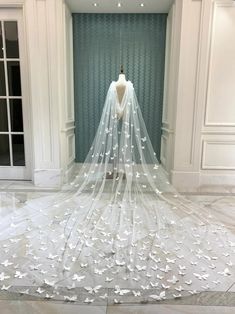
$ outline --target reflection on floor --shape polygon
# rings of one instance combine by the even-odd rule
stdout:
[[[119,314],[123,313],[154,314],[162,313],[166,314],[171,313],[211,313],[215,314],[220,313],[235,313],[235,277],[234,283],[224,291],[204,292],[198,295],[193,295],[188,297],[171,300],[158,301],[154,303],[138,305],[134,303],[113,305],[109,304],[108,300],[106,304],[98,305],[94,304],[88,305],[73,304],[72,302],[62,302],[44,301],[25,295],[15,294],[11,294],[6,291],[2,290],[0,284],[0,314],[28,313],[32,314],[37,313],[50,313],[71,314],[75,313],[88,314],[92,313],[103,314]],[[211,185],[200,189],[199,194],[193,193],[187,193],[186,196],[192,200],[213,208],[223,222],[235,222],[235,196],[234,189],[225,186],[221,191],[216,188],[213,191]],[[31,182],[9,181],[0,181],[0,217],[1,215],[1,208],[5,208],[20,207],[25,202],[30,199],[36,199],[56,192],[56,190],[42,189],[37,189]],[[64,193],[67,193],[67,187],[63,186]]]

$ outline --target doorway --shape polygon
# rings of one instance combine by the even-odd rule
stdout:
[[[26,59],[24,47],[24,39],[22,13],[22,9],[1,9],[0,12],[0,179],[6,179],[31,180],[30,134],[29,117],[28,94],[26,68]]]

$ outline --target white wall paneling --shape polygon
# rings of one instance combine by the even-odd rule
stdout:
[[[228,0],[223,1],[205,0],[199,1],[185,0],[182,12],[182,25],[179,69],[178,82],[178,97],[176,103],[176,125],[174,131],[175,138],[174,149],[174,163],[172,169],[172,182],[180,190],[184,190],[189,186],[193,190],[204,184],[214,184],[221,185],[226,184],[235,185],[235,173],[234,169],[235,153],[234,147],[235,137],[235,98],[234,94],[235,68],[234,58],[235,52],[235,41],[234,37],[235,31],[235,2]]]
[[[162,135],[162,148],[166,153],[165,158],[161,153],[161,161],[163,166],[168,173],[169,174],[171,172],[174,155],[173,145],[174,137],[174,120],[176,107],[175,104],[175,100],[177,95],[178,77],[179,51],[180,40],[181,26],[182,10],[183,0],[176,0],[173,4],[170,10],[167,21],[166,53],[165,72],[165,77],[163,107],[163,112]]]
[[[33,176],[35,185],[49,187],[60,186],[64,180],[66,171],[68,171],[68,163],[71,168],[71,160],[67,157],[68,146],[68,142],[67,138],[71,132],[73,133],[74,122],[73,111],[73,93],[72,56],[71,14],[63,0],[25,0],[24,4],[26,25],[28,36],[28,50],[30,66],[31,82],[31,90],[33,117],[34,149],[35,163]]]
[[[68,181],[73,173],[75,156],[75,136],[74,132],[75,128],[74,113],[74,94],[73,71],[73,44],[72,31],[73,33],[72,26],[72,15],[69,9],[65,3],[64,6],[64,20],[65,30],[64,34],[65,38],[64,39],[66,44],[64,47],[64,58],[66,66],[65,67],[66,71],[65,76],[65,80],[66,78],[65,84],[66,110],[65,115],[66,119],[65,123],[66,137],[66,148],[65,150],[66,156],[64,164],[65,166],[65,172],[64,177],[65,181]]]
[[[64,13],[65,21],[65,39],[66,43],[65,50],[65,58],[67,66],[66,67],[66,83],[67,108],[67,121],[75,122],[74,121],[74,93],[73,72],[73,40],[72,33],[73,35],[72,24],[72,17],[71,13],[66,5],[64,5],[65,9],[65,15]]]
[[[166,168],[167,151],[167,136],[163,135],[161,137],[161,161],[162,165]]]
[[[68,141],[68,162],[70,163],[74,161],[75,148],[74,139],[75,135],[73,134],[71,134],[67,137]]]
[[[58,76],[58,36],[56,33],[56,5],[55,1],[29,0],[25,0],[25,14],[28,37],[28,45],[29,59],[31,70],[31,90],[33,117],[34,149],[35,162],[34,175],[34,183],[39,186],[44,185],[49,186],[59,185],[61,180],[60,175],[61,175],[59,146],[59,125],[58,94],[58,88],[57,84]]]
[[[201,140],[201,145],[202,149],[200,159],[200,180],[201,184],[235,185],[235,122],[235,100],[234,91],[235,69],[234,57],[235,49],[235,41],[234,37],[235,31],[235,2],[226,0],[222,1],[215,0],[205,6],[205,11],[204,18],[208,32],[205,38],[207,45],[204,50],[205,59],[202,63],[204,70],[202,81],[204,88],[201,85],[202,95],[202,99],[204,106],[203,110],[204,114],[202,121]]]
[[[171,64],[172,60],[172,53],[173,53],[172,49],[172,45],[173,31],[175,8],[175,4],[173,4],[168,14],[167,21],[166,40],[166,44],[165,67],[164,86],[165,86],[164,90],[163,105],[163,112],[162,121],[167,127],[169,124],[169,113],[168,98],[170,97],[169,90],[171,90],[171,86],[168,85],[172,82],[170,72],[171,68],[172,68]]]
[[[205,126],[216,126],[220,127],[225,126],[235,126],[235,95],[234,91],[235,73],[235,63],[234,59],[235,53],[235,3],[233,6],[232,1],[228,2],[223,2],[214,2],[213,5],[212,14],[213,18],[211,26],[211,33],[210,48],[208,72],[207,91],[205,118]]]
[[[219,140],[213,141],[205,140],[203,141],[202,162],[202,169],[207,169],[218,170],[216,169],[225,170],[235,170],[235,140],[225,141],[217,141]]]
[[[179,70],[178,79],[178,86],[177,105],[175,119],[175,126],[174,169],[181,170],[195,170],[196,168],[194,162],[194,145],[195,127],[197,111],[197,98],[196,91],[199,51],[200,29],[200,21],[202,5],[201,1],[189,1],[184,1],[182,16],[181,41],[180,48]]]

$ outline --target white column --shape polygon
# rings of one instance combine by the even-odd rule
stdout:
[[[55,187],[60,186],[64,179],[64,175],[72,164],[74,157],[73,140],[74,142],[73,129],[74,124],[73,111],[73,101],[72,99],[73,91],[68,89],[69,83],[72,89],[71,60],[71,44],[68,48],[68,35],[71,31],[71,20],[68,27],[69,12],[63,0],[25,0],[25,4],[24,8],[28,46],[28,55],[30,67],[31,97],[33,128],[34,165],[33,174],[33,180],[36,186],[51,187]],[[70,58],[69,59],[66,52],[68,49]],[[66,136],[70,131],[69,135],[71,139]]]
[[[181,20],[180,47],[177,94],[175,100],[176,107],[174,111],[175,120],[174,135],[173,161],[171,175],[173,184],[179,188],[188,186],[193,187],[197,187],[199,184],[199,170],[195,153],[195,136],[197,119],[198,107],[196,88],[197,88],[198,61],[199,55],[200,29],[200,21],[202,6],[202,1],[183,0]]]

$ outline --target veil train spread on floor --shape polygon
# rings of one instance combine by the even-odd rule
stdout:
[[[234,282],[234,274],[233,270],[235,241],[231,226],[226,226],[213,216],[213,211],[192,202],[180,195],[168,181],[157,159],[149,138],[132,83],[128,80],[122,102],[119,103],[115,82],[111,83],[106,98],[100,123],[93,143],[82,167],[71,183],[71,189],[56,194],[55,196],[29,200],[20,208],[11,211],[2,209],[0,225],[0,241],[1,245],[0,266],[0,287],[2,291],[17,292],[42,298],[90,303],[95,302],[106,302],[107,298],[116,303],[123,302],[156,301],[172,298],[178,298],[202,291],[226,289]]]

